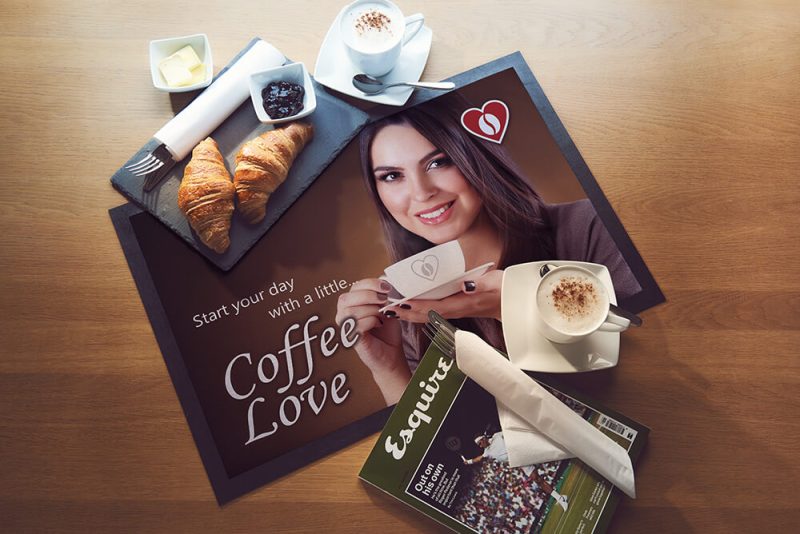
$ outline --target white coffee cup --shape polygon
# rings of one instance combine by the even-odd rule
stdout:
[[[534,305],[537,311],[537,328],[544,337],[556,343],[575,343],[597,331],[622,332],[630,326],[630,321],[611,312],[609,294],[603,282],[595,275],[584,268],[572,265],[562,265],[551,270],[541,278],[536,288]]]
[[[340,16],[339,27],[341,37],[347,49],[350,59],[359,71],[375,77],[383,76],[393,69],[398,60],[403,46],[417,34],[424,24],[424,16],[420,13],[405,17],[397,5],[388,0],[357,0],[344,8]]]

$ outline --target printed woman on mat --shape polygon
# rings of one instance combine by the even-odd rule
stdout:
[[[625,297],[641,289],[588,199],[564,204],[545,204],[499,145],[474,138],[460,126],[460,114],[470,106],[455,92],[371,124],[362,131],[360,139],[361,163],[366,185],[377,207],[390,257],[395,262],[442,243],[458,239],[465,258],[467,270],[492,261],[496,268],[473,280],[464,281],[462,292],[438,301],[412,300],[381,313],[392,287],[377,277],[358,281],[338,301],[337,322],[353,316],[357,321],[360,338],[355,348],[381,390],[388,405],[397,402],[428,343],[421,330],[432,307],[462,329],[473,330],[497,348],[505,349],[499,317],[503,269],[514,264],[551,259],[586,261],[607,265],[618,295]]]

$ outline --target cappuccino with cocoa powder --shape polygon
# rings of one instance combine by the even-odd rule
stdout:
[[[393,69],[400,56],[403,45],[415,36],[424,25],[424,16],[419,13],[405,17],[399,7],[388,0],[357,0],[343,9],[339,17],[339,34],[356,71],[376,77],[384,76]]]
[[[538,286],[536,298],[539,317],[552,328],[567,335],[582,335],[596,330],[608,318],[609,300],[606,290],[598,279],[581,269],[564,266],[549,273]]]
[[[351,46],[365,53],[375,53],[383,51],[395,45],[398,40],[402,37],[404,28],[402,17],[392,9],[381,3],[363,3],[345,13],[342,27],[345,33],[344,38]]]

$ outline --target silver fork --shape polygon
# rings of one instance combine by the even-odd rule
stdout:
[[[147,192],[151,191],[166,175],[176,162],[172,154],[163,142],[151,152],[138,161],[125,167],[130,172],[136,176],[145,176],[143,190]]]
[[[454,336],[457,328],[450,323],[434,310],[430,310],[428,314],[428,320],[425,324],[423,332],[442,353],[451,359],[455,359],[455,340]]]

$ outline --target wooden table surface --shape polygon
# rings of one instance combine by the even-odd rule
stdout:
[[[800,186],[800,6],[796,0],[734,1],[621,0],[603,3],[558,0],[489,2],[401,0],[406,13],[423,11],[435,36],[424,79],[435,81],[520,49],[668,298],[667,303],[644,313],[645,328],[623,335],[621,364],[612,371],[571,377],[571,384],[653,428],[649,444],[637,468],[638,499],[622,501],[611,527],[614,532],[794,532],[800,531],[800,401]],[[149,39],[203,32],[209,35],[217,65],[225,64],[251,37],[262,36],[294,59],[313,67],[324,34],[342,2],[274,1],[119,2],[4,0],[0,9],[0,231],[0,529],[7,531],[164,531],[369,532],[442,531],[433,521],[366,489],[355,477],[375,439],[375,435],[249,494],[221,510],[216,503],[107,212],[124,200],[109,184],[110,175],[173,114],[169,97],[151,87],[146,48]]]

